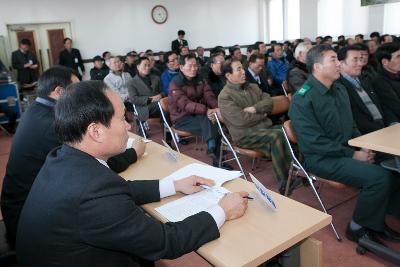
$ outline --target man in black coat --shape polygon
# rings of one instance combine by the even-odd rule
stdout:
[[[43,73],[39,80],[38,87],[38,97],[23,115],[13,139],[12,147],[5,174],[1,196],[1,208],[7,232],[7,238],[11,246],[15,246],[15,240],[20,213],[34,181],[50,150],[62,144],[54,132],[54,107],[57,100],[71,82],[79,82],[72,69],[59,66],[49,69]],[[140,147],[137,154],[134,149],[127,149],[125,153],[110,159],[108,163],[116,172],[120,172],[124,170],[132,163],[136,161],[138,155],[143,153],[144,148]]]
[[[368,79],[361,79],[361,73],[363,65],[361,51],[358,45],[351,45],[341,49],[338,54],[338,58],[340,61],[341,76],[339,82],[344,85],[348,93],[351,105],[354,120],[361,134],[366,134],[383,128],[391,123],[396,121],[395,117],[386,118],[383,113],[380,101],[372,85]]]
[[[224,62],[224,57],[221,55],[215,54],[211,56],[211,57],[209,66],[205,65],[201,71],[200,75],[208,84],[212,90],[215,96],[218,97],[219,94],[222,90],[226,83],[226,79],[225,78],[222,74],[222,66]]]
[[[90,71],[90,76],[91,80],[99,80],[103,81],[105,77],[109,74],[110,71],[108,67],[104,64],[103,59],[103,58],[97,55],[93,59],[94,66]]]
[[[178,191],[189,194],[202,190],[199,185],[211,185],[213,181],[195,176],[175,181],[171,179],[129,182],[108,169],[106,161],[109,157],[123,152],[127,141],[129,125],[124,118],[124,105],[120,97],[100,81],[86,81],[71,86],[58,102],[55,111],[55,126],[56,132],[63,145],[51,151],[32,188],[22,212],[17,237],[17,254],[18,266],[125,266],[140,266],[143,260],[154,261],[163,258],[175,258],[198,248],[202,245],[219,237],[219,228],[226,220],[238,218],[243,215],[247,207],[246,192],[228,194],[208,210],[191,216],[180,222],[163,224],[146,215],[138,205],[158,201],[162,198],[174,194]]]
[[[80,52],[78,49],[72,48],[73,44],[72,43],[72,39],[68,38],[64,38],[64,47],[65,49],[60,52],[59,59],[59,64],[73,69],[74,70],[75,70],[78,76],[79,80],[82,80],[82,77],[79,72],[79,67],[83,75],[85,71],[85,69]]]
[[[20,82],[21,86],[27,85],[31,85],[33,83],[37,81],[37,74],[38,62],[35,55],[30,51],[31,46],[31,42],[27,39],[22,39],[19,45],[19,49],[12,53],[12,67],[17,70],[18,74],[17,79]]]
[[[183,30],[179,30],[178,33],[178,38],[175,40],[171,42],[171,50],[177,53],[178,55],[180,52],[180,48],[184,47],[188,47],[188,43],[187,40],[184,39],[185,35],[185,32]]]
[[[372,82],[375,90],[381,102],[383,111],[387,116],[392,116],[396,117],[396,121],[400,123],[400,44],[396,43],[388,43],[380,46],[377,51],[375,56],[378,62],[378,73]]]

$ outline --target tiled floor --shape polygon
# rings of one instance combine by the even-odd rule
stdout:
[[[333,220],[343,240],[341,243],[336,240],[330,227],[326,227],[313,235],[313,237],[323,242],[323,256],[324,266],[329,267],[361,266],[366,267],[389,266],[396,266],[369,253],[363,256],[358,255],[355,250],[356,245],[345,238],[345,232],[346,226],[349,221],[356,202],[356,192],[350,189],[339,190],[325,186],[322,190],[322,196],[325,203],[328,208],[333,206],[342,201],[350,198],[350,200],[330,211],[333,217]],[[183,266],[188,267],[203,267],[210,266],[207,262],[195,253],[190,253],[176,260],[162,260],[156,263],[158,267],[168,266],[173,267]],[[260,161],[259,166],[254,173],[268,188],[276,191],[276,181],[272,175],[270,162],[266,161]],[[0,187],[1,187],[10,148],[12,138],[7,136],[2,132],[0,132]],[[292,198],[303,203],[319,209],[317,201],[309,187],[300,187],[293,193]],[[205,151],[196,150],[194,144],[190,143],[189,145],[181,146],[181,151],[188,155],[208,163],[211,161],[206,157]],[[161,131],[158,123],[151,125],[152,133],[151,139],[156,142],[160,142],[161,136]],[[400,222],[392,218],[388,218],[388,223],[400,232]],[[246,170],[250,169],[251,163],[249,159],[242,158]],[[395,244],[391,243],[390,246],[400,251],[400,244]]]

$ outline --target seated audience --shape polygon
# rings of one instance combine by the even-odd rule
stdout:
[[[49,69],[44,72],[39,79],[38,86],[38,96],[23,115],[13,139],[10,156],[7,165],[1,196],[1,208],[7,232],[7,237],[11,245],[15,245],[16,231],[21,211],[33,183],[38,173],[45,161],[47,154],[53,149],[61,145],[60,141],[55,134],[54,125],[54,107],[60,96],[65,92],[68,85],[79,81],[72,69],[58,66]],[[125,153],[119,156],[112,158],[108,161],[109,166],[117,172],[123,171],[142,154],[136,154],[135,149],[127,149]],[[140,146],[140,151],[144,150]]]
[[[207,154],[213,158],[213,165],[217,167],[218,163],[217,157],[220,139],[217,127],[214,123],[214,117],[213,113],[219,112],[217,105],[217,100],[208,84],[203,81],[198,75],[198,66],[196,61],[196,57],[193,53],[187,56],[179,58],[180,69],[180,73],[171,80],[169,90],[169,103],[170,117],[171,121],[177,129],[190,132],[195,135],[203,137],[207,145]]]
[[[149,58],[145,57],[140,57],[137,63],[137,75],[132,79],[128,83],[128,90],[129,94],[130,102],[134,104],[138,113],[138,119],[143,122],[152,117],[160,117],[160,111],[157,103],[163,96],[161,88],[160,78],[156,75],[150,73],[151,67]]]
[[[226,80],[224,76],[222,74],[222,70],[221,68],[224,62],[225,61],[223,56],[221,55],[215,54],[211,56],[209,67],[207,67],[207,70],[204,75],[204,79],[210,87],[217,98],[219,94],[225,85],[226,84]]]
[[[378,32],[372,32],[370,35],[370,40],[372,40],[376,42],[378,45],[380,37],[380,33]]]
[[[304,157],[304,164],[307,170],[318,176],[351,186],[360,189],[352,219],[347,228],[346,235],[349,240],[358,242],[361,238],[382,244],[380,238],[400,241],[400,235],[385,224],[385,214],[391,214],[400,218],[400,177],[396,177],[389,171],[373,163],[374,159],[374,153],[367,149],[358,150],[348,145],[348,140],[361,135],[354,122],[347,93],[343,86],[335,82],[340,76],[340,64],[335,53],[330,45],[319,45],[310,49],[307,54],[307,65],[311,74],[305,84],[295,95],[292,100],[289,115],[292,121],[293,129],[297,136],[298,146]]]
[[[104,80],[104,79],[109,73],[109,69],[103,62],[103,58],[99,56],[95,56],[93,59],[94,66],[90,71],[90,76],[91,80]]]
[[[246,79],[247,82],[257,84],[257,85],[262,91],[271,95],[272,93],[272,89],[270,86],[268,80],[272,77],[268,77],[267,73],[265,70],[265,59],[264,55],[260,54],[255,54],[251,55],[248,61],[248,67],[245,71]]]
[[[359,45],[347,46],[338,52],[338,59],[340,62],[340,66],[341,76],[339,81],[347,90],[349,97],[354,121],[356,124],[359,131],[363,134],[378,130],[388,125],[394,118],[386,118],[390,120],[387,124],[383,114],[381,104],[369,79],[361,78],[362,65],[363,65],[360,47]]]
[[[323,39],[323,37],[321,36],[317,36],[315,39],[315,41],[316,45],[322,44],[321,43]]]
[[[209,58],[209,57],[204,56],[204,48],[200,46],[199,45],[196,49],[197,59],[198,64],[202,67],[203,66],[208,62]]]
[[[171,52],[168,52],[164,55],[166,63],[167,68],[164,71],[161,76],[162,92],[164,96],[168,96],[169,86],[170,82],[174,76],[176,76],[179,72],[179,68],[178,55],[173,51],[169,51]]]
[[[389,117],[395,116],[400,123],[400,44],[396,43],[389,43],[380,46],[376,53],[376,58],[378,62],[378,73],[373,81],[373,85],[376,92],[382,104],[382,108],[385,115]]]
[[[216,204],[204,211],[191,216],[182,221],[164,224],[148,216],[139,205],[160,201],[160,199],[180,192],[189,194],[203,190],[200,185],[212,186],[212,180],[191,176],[178,181],[167,180],[127,181],[109,169],[105,161],[110,157],[124,152],[128,136],[129,125],[124,118],[124,106],[119,96],[100,81],[86,81],[72,86],[56,105],[55,114],[55,129],[62,146],[51,151],[33,186],[22,211],[18,232],[16,253],[19,266],[124,266],[155,266],[152,262],[163,258],[172,259],[197,249],[206,243],[220,237],[219,229],[225,221],[239,218],[245,213],[247,206],[246,192],[231,193],[225,196]]]
[[[185,46],[183,46],[183,48],[182,46],[180,50],[179,48],[179,56],[183,57],[189,55],[189,47]]]
[[[308,71],[306,65],[306,58],[307,52],[310,48],[311,50],[312,45],[303,42],[298,44],[295,51],[295,60],[291,65],[289,68],[288,75],[288,88],[290,92],[295,93],[301,88],[308,77]]]
[[[283,134],[280,126],[273,126],[271,119],[267,116],[271,113],[273,105],[272,98],[266,93],[262,92],[256,84],[252,83],[246,83],[246,79],[245,72],[239,60],[228,60],[223,66],[223,73],[228,81],[218,98],[218,104],[223,118],[231,136],[235,144],[241,147],[257,150],[263,153],[266,157],[271,159],[274,173],[281,186],[281,191],[284,190],[286,181],[288,176],[288,172],[291,159],[289,152],[286,148]]]
[[[368,80],[371,84],[372,81],[375,77],[377,72],[376,71],[370,64],[369,66],[369,60],[370,56],[368,47],[366,44],[362,43],[363,44],[356,44],[356,47],[360,50],[361,56],[362,69],[360,78],[364,80]]]
[[[363,44],[364,42],[364,35],[360,34],[357,34],[355,37],[355,42],[359,44]]]
[[[285,41],[283,44],[283,54],[285,59],[290,63],[294,60],[293,52],[292,50],[292,46],[290,42],[289,41]]]
[[[127,72],[123,72],[123,60],[122,62],[119,56],[114,57],[114,56],[110,58],[110,73],[104,78],[104,82],[106,83],[108,87],[115,91],[121,98],[124,103],[126,108],[128,112],[134,112],[133,107],[129,100],[128,84],[132,79],[131,75]]]
[[[268,69],[272,75],[274,86],[280,88],[282,83],[287,79],[287,75],[288,69],[289,64],[283,56],[282,44],[273,44],[271,50],[272,48],[272,54],[271,52],[272,60],[268,61],[267,66]]]
[[[385,35],[382,35],[379,39],[380,44],[382,45],[386,43],[390,43],[393,42],[393,38],[392,36],[388,34],[383,34]]]
[[[337,41],[338,43],[341,42],[345,41],[345,36],[344,35],[340,35],[339,37],[338,35]]]
[[[110,63],[110,59],[112,55],[111,52],[107,51],[103,52],[102,56],[104,60],[105,65],[108,67],[109,67]]]
[[[123,71],[128,73],[130,74],[132,78],[136,75],[136,64],[135,60],[137,56],[136,52],[130,52],[126,54],[125,58],[125,62]]]

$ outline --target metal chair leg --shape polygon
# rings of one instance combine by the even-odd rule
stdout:
[[[294,162],[292,161],[290,165],[290,169],[289,170],[287,182],[286,184],[285,191],[284,195],[287,196],[288,196],[288,192],[289,192],[290,185],[293,175],[294,165],[293,167]]]

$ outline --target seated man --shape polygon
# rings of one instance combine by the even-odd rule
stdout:
[[[396,43],[389,43],[383,45],[379,47],[375,55],[378,62],[378,72],[372,83],[377,94],[380,100],[382,105],[383,113],[388,117],[396,117],[396,121],[400,123],[400,44]]]
[[[204,79],[208,84],[212,90],[215,96],[218,97],[219,94],[225,85],[226,84],[226,80],[222,73],[221,67],[224,62],[224,57],[221,55],[217,54],[213,54],[210,59],[209,66],[204,66],[203,68],[204,75]]]
[[[360,130],[361,134],[366,134],[383,128],[396,121],[396,117],[384,118],[379,98],[378,98],[372,85],[367,78],[361,78],[361,72],[363,64],[361,53],[361,48],[357,45],[353,45],[341,49],[338,54],[338,58],[340,62],[340,66],[341,76],[339,81],[346,89],[348,93],[350,101],[353,117],[358,129]]]
[[[113,55],[110,59],[110,67],[109,65],[110,70],[109,74],[104,78],[104,82],[106,83],[108,87],[115,91],[122,99],[126,108],[127,114],[130,122],[131,119],[129,114],[134,112],[132,104],[129,101],[128,83],[133,79],[129,73],[123,71],[123,67],[124,65],[119,56],[114,57]]]
[[[138,119],[143,122],[152,117],[160,117],[160,111],[157,103],[163,96],[161,88],[160,78],[156,75],[150,74],[151,68],[149,58],[145,57],[140,57],[137,63],[137,75],[133,79],[129,81],[128,85],[128,89],[130,100],[136,107],[138,114]]]
[[[268,115],[272,110],[273,103],[271,97],[266,93],[261,91],[259,87],[253,83],[246,83],[245,74],[244,70],[240,61],[234,60],[228,60],[223,66],[223,73],[227,79],[227,83],[218,98],[218,103],[222,116],[235,144],[241,147],[252,149],[262,152],[267,157],[272,159],[273,169],[275,175],[280,184],[280,189],[284,191],[291,159],[289,152],[286,148],[283,134],[280,126],[272,126],[272,122]]]
[[[273,85],[275,89],[274,93],[271,95],[278,95],[283,94],[282,90],[281,85],[287,78],[287,76],[289,64],[284,57],[283,54],[282,44],[276,43],[278,44],[273,44],[271,50],[271,55],[272,59],[267,63],[267,68],[270,72],[272,75],[273,81]]]
[[[297,45],[297,46],[295,50],[295,59],[292,63],[289,68],[287,82],[288,80],[289,92],[290,92],[294,93],[299,90],[307,79],[308,77],[308,71],[306,65],[306,58],[307,52],[312,46],[313,45],[306,43],[302,42]]]
[[[204,56],[204,48],[200,46],[199,45],[196,49],[197,58],[197,62],[198,62],[200,66],[203,66],[208,62],[209,58],[209,57]]]
[[[191,216],[180,222],[164,224],[146,215],[139,206],[146,203],[160,201],[160,198],[173,195],[178,191],[189,194],[203,190],[199,185],[212,185],[212,181],[197,176],[193,176],[177,181],[169,180],[127,181],[109,169],[106,162],[109,157],[124,152],[128,136],[129,125],[124,119],[124,106],[119,96],[100,81],[87,81],[71,86],[57,104],[55,112],[55,127],[58,138],[63,142],[62,146],[51,151],[31,190],[22,212],[17,237],[17,254],[18,266],[120,266],[126,267],[140,266],[145,261],[153,261],[163,258],[175,258],[194,250],[206,243],[219,237],[219,229],[225,221],[242,217],[247,207],[246,192],[230,193],[206,211]]]
[[[169,108],[171,121],[177,129],[190,132],[198,136],[202,136],[208,145],[207,154],[213,158],[213,164],[215,167],[218,163],[217,158],[220,140],[217,127],[214,123],[214,113],[220,111],[217,107],[217,100],[208,84],[203,81],[197,75],[198,67],[195,54],[189,54],[188,56],[180,57],[179,61],[181,73],[174,77],[170,84],[169,93]]]
[[[270,94],[272,94],[272,89],[269,85],[267,73],[266,71],[263,71],[265,67],[265,56],[261,54],[254,54],[249,57],[248,63],[248,67],[245,71],[246,78],[247,82],[257,84],[258,87],[264,92]]]
[[[136,75],[136,63],[137,65],[136,59],[137,55],[136,52],[132,51],[132,52],[127,53],[125,57],[124,70],[124,72],[126,72],[130,74],[132,78]]]
[[[170,82],[174,76],[176,76],[179,72],[179,67],[178,56],[175,52],[171,51],[169,52],[168,52],[164,55],[166,63],[167,68],[164,71],[161,76],[162,89],[163,95],[167,96],[168,95],[169,87]]]
[[[362,149],[358,151],[347,144],[349,139],[359,136],[360,134],[354,123],[348,96],[345,87],[335,82],[340,76],[339,68],[340,64],[334,51],[330,45],[319,45],[309,50],[307,54],[307,65],[311,74],[306,82],[293,98],[289,112],[300,150],[303,154],[306,169],[318,176],[361,189],[360,190],[352,219],[347,228],[346,237],[352,241],[357,242],[361,237],[380,243],[379,237],[400,241],[400,235],[389,228],[385,223],[385,214],[391,214],[400,217],[400,177],[395,177],[392,173],[377,165],[372,164],[375,155],[370,150]]]
[[[99,56],[95,56],[93,59],[94,66],[90,71],[90,76],[91,80],[99,80],[103,81],[105,77],[109,74],[109,68],[103,64],[103,58]]]
[[[7,232],[7,237],[11,245],[15,245],[16,232],[20,213],[34,181],[38,173],[45,161],[46,157],[50,150],[61,145],[60,141],[55,134],[54,125],[54,107],[61,94],[65,92],[67,86],[71,83],[79,81],[73,70],[65,67],[57,66],[49,69],[44,72],[39,79],[38,86],[38,96],[34,103],[30,105],[24,114],[20,122],[14,137],[4,179],[1,197],[1,208]],[[144,147],[140,146],[136,152],[134,149],[127,149],[125,153],[119,156],[111,158],[108,162],[109,166],[116,172],[120,172],[124,170],[138,158],[144,151]]]

